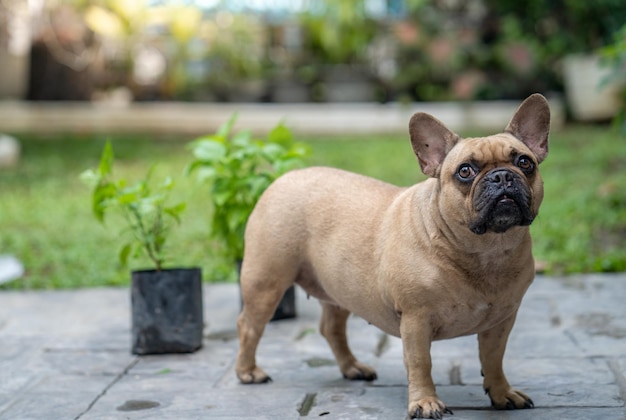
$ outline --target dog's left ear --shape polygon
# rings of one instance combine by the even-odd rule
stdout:
[[[445,125],[429,114],[418,112],[411,117],[409,124],[409,130],[412,147],[418,159],[422,172],[431,177],[438,177],[440,172],[441,166],[445,157],[455,144],[459,141],[460,137],[456,134],[444,126]]]
[[[548,142],[550,126],[550,110],[548,102],[545,97],[540,94],[533,94],[526,99],[518,108],[504,131],[510,133],[520,140],[530,148],[540,163],[544,160],[548,152]]]

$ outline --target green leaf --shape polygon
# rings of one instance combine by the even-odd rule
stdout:
[[[230,190],[224,190],[226,191],[214,192],[213,195],[213,200],[216,206],[222,206],[234,195],[234,191]]]
[[[163,210],[177,221],[177,223],[180,223],[181,221],[180,217],[186,208],[186,203],[182,202],[177,205],[169,207],[165,207]]]
[[[122,247],[119,253],[119,260],[122,267],[127,267],[128,261],[128,259],[133,248],[131,243],[128,243]]]
[[[164,189],[168,191],[172,189],[174,186],[174,179],[170,176],[168,176],[164,181],[161,186]]]
[[[194,157],[199,160],[207,163],[216,162],[222,160],[226,156],[227,150],[224,144],[214,140],[204,140],[197,143],[192,150]]]
[[[216,177],[218,173],[218,172],[215,167],[203,166],[198,171],[197,176],[197,180],[200,182],[206,182],[210,181]]]
[[[227,220],[228,227],[230,231],[236,233],[241,236],[241,240],[243,241],[243,231],[249,214],[249,210],[245,208],[240,207],[238,208],[234,208],[229,212]]]
[[[256,203],[262,194],[267,188],[270,184],[272,180],[268,174],[264,173],[265,174],[259,174],[259,176],[248,180],[248,185],[251,196],[252,202]]]
[[[187,144],[186,148],[190,150],[193,150],[199,142],[200,143],[206,141],[212,141],[220,143],[224,143],[226,142],[226,138],[218,135],[216,134],[213,134],[209,135],[204,135],[195,139],[188,144]]]
[[[138,203],[134,203],[137,210],[141,217],[145,217],[154,213],[159,210],[158,203],[158,199],[154,197],[150,197],[145,199],[140,200]]]
[[[278,144],[274,143],[268,143],[262,146],[262,150],[263,156],[270,162],[276,161],[282,157],[286,152],[285,148]]]
[[[95,171],[91,169],[88,169],[84,171],[79,175],[79,179],[86,185],[90,187],[95,188],[98,183],[99,183],[101,179],[100,175],[95,172]]]
[[[235,123],[238,118],[238,113],[234,113],[227,122],[220,126],[217,132],[217,135],[224,138],[228,138]]]
[[[129,189],[122,193],[115,196],[115,200],[117,204],[123,207],[136,203],[140,200],[140,195],[138,194],[138,190],[131,190]]]
[[[297,157],[301,159],[305,158],[311,154],[311,150],[310,146],[307,145],[302,143],[295,143],[288,151],[286,155],[288,157]]]
[[[240,147],[244,147],[244,148],[250,144],[252,140],[252,134],[250,130],[243,130],[239,132],[232,138],[231,143],[235,146]]]
[[[111,174],[114,157],[113,149],[110,140],[107,140],[102,153],[99,165],[99,172],[101,176],[105,176]]]
[[[293,135],[291,131],[281,122],[273,128],[270,132],[268,136],[268,142],[274,143],[282,145],[286,147],[290,146],[293,142]]]
[[[113,184],[106,182],[102,181],[94,188],[92,196],[92,210],[95,216],[98,221],[103,222],[104,218],[105,211],[109,206],[109,204],[116,194],[117,190]]]

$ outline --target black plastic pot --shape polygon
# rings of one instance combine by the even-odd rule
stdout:
[[[269,322],[273,321],[285,319],[291,319],[296,317],[296,307],[295,286],[290,286],[286,291],[278,305],[273,316]],[[240,279],[242,263],[241,261],[237,261],[237,267],[239,278]],[[243,301],[240,297],[240,299],[243,306]]]
[[[152,270],[133,271],[131,289],[132,321],[132,353],[137,355],[172,353],[191,353],[202,347],[203,327],[202,278],[200,268],[177,268],[158,271]]]
[[[270,321],[295,318],[296,317],[295,294],[295,286],[292,286],[287,289],[280,302],[273,316]]]

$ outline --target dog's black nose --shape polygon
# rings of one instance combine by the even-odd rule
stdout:
[[[514,180],[514,174],[510,170],[504,169],[495,169],[491,171],[486,175],[486,181],[495,185],[503,187],[507,187],[511,186]]]

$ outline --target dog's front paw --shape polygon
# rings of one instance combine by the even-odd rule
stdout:
[[[436,397],[426,397],[414,402],[410,402],[407,419],[419,418],[442,419],[444,414],[453,414],[451,410],[447,408],[443,402]]]
[[[371,381],[377,379],[377,374],[375,370],[371,367],[356,361],[355,362],[341,369],[344,378],[352,380],[360,380]]]
[[[506,390],[496,392],[488,388],[485,391],[489,396],[491,400],[491,405],[495,408],[500,410],[525,409],[534,408],[534,404],[531,398],[521,391],[510,388]]]
[[[264,372],[261,368],[255,366],[253,369],[245,370],[237,370],[237,376],[242,384],[257,384],[270,382],[272,381],[271,377]]]

